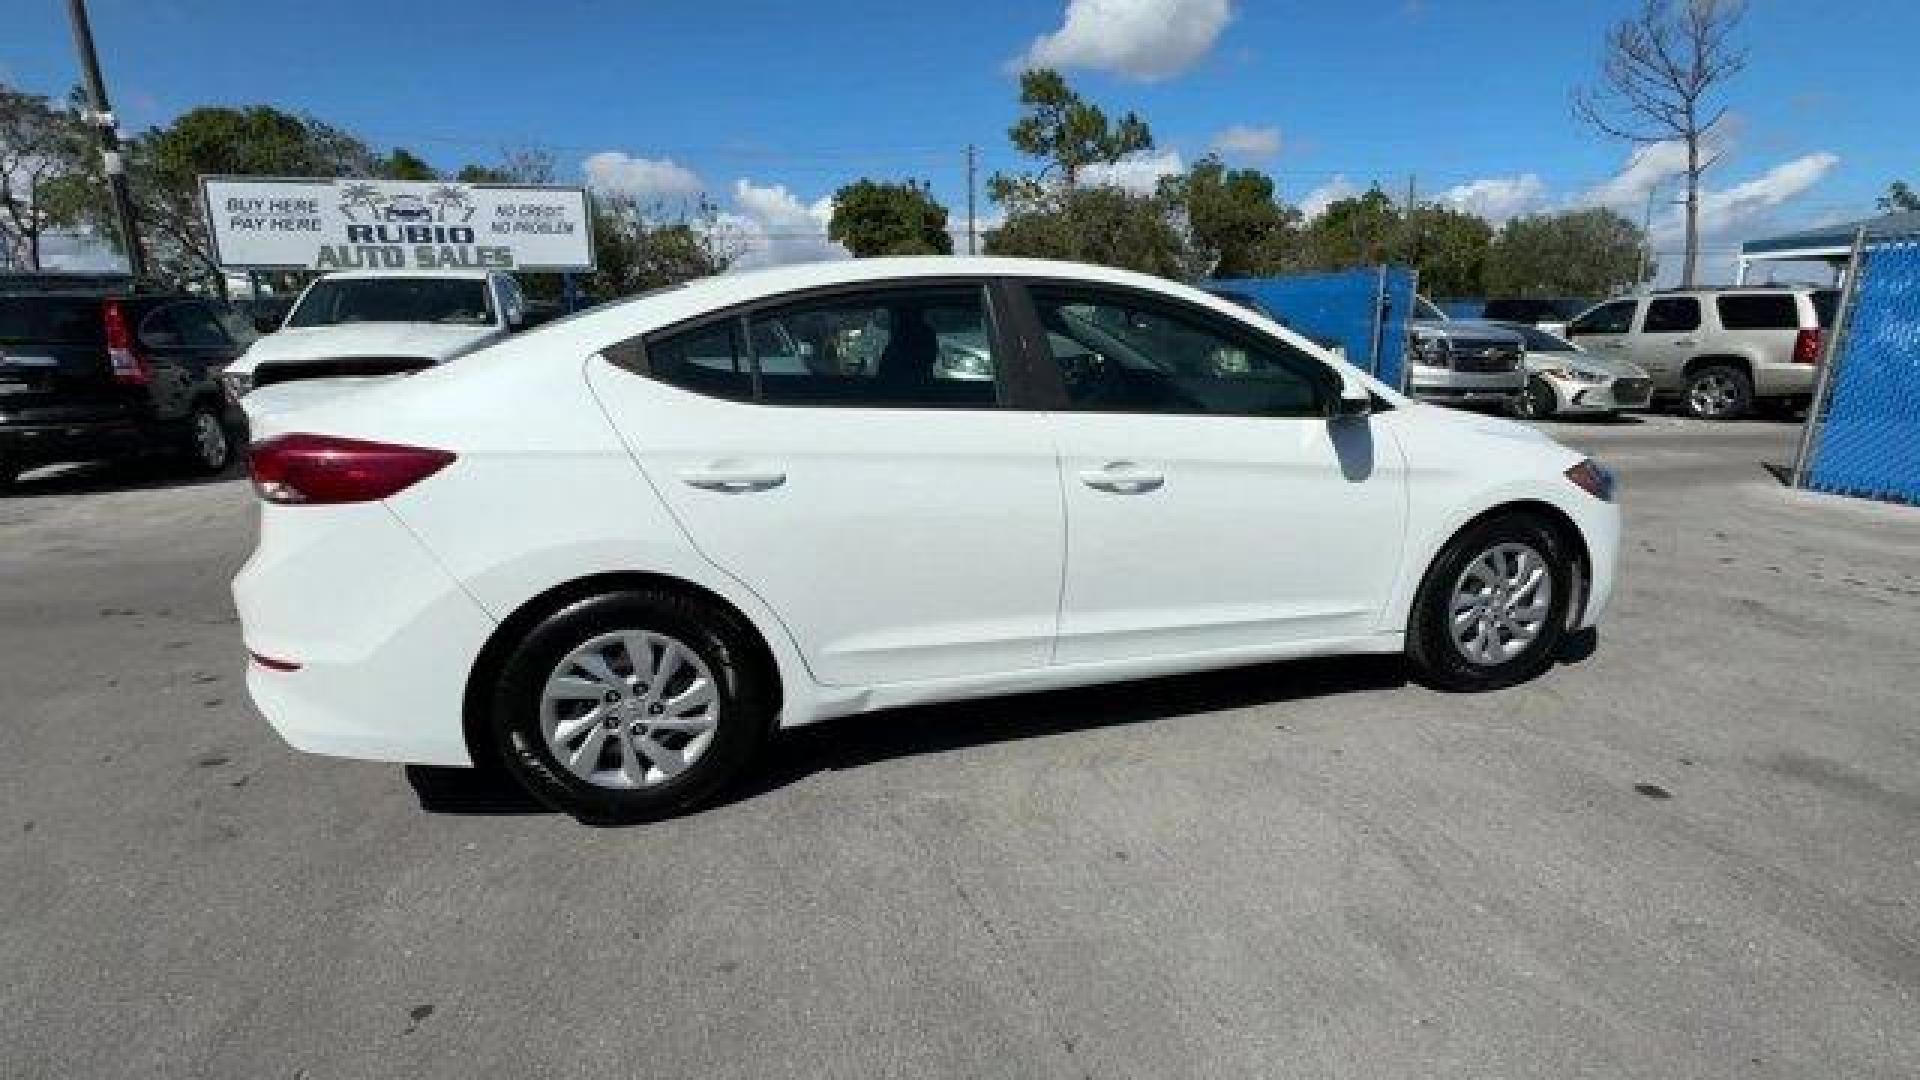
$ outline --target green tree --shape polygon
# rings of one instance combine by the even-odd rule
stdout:
[[[199,180],[202,175],[238,175],[360,177],[377,175],[382,161],[361,139],[312,117],[295,115],[265,105],[242,108],[204,107],[183,114],[171,124],[142,133],[126,143],[125,160],[137,218],[154,276],[182,286],[200,280],[224,295],[225,286],[206,227]],[[98,235],[115,236],[110,208],[103,197],[91,200],[86,210]],[[96,154],[89,156],[90,185],[102,186]]]
[[[1207,261],[1174,224],[1175,208],[1164,196],[1135,194],[1116,187],[1088,187],[1058,191],[1043,202],[1025,204],[1012,212],[1003,224],[985,235],[986,254],[1065,260],[1108,265],[1176,279],[1188,279],[1205,274]]]
[[[834,209],[828,231],[829,238],[844,245],[857,257],[952,254],[953,240],[947,229],[948,211],[932,198],[929,186],[910,179],[901,183],[879,183],[864,178],[840,188],[834,196]]]
[[[89,143],[87,130],[70,111],[55,106],[46,97],[20,92],[0,84],[0,265],[17,264],[33,270],[41,267],[41,239],[46,230],[78,223],[85,205],[84,192],[70,187],[67,177],[84,172]]]
[[[1420,289],[1427,295],[1443,297],[1469,297],[1483,294],[1488,253],[1495,232],[1488,222],[1477,215],[1438,203],[1426,203],[1416,207],[1410,228],[1411,250],[1402,257],[1418,271]]]
[[[740,256],[740,242],[720,222],[717,208],[703,197],[684,205],[642,204],[629,195],[595,192],[590,201],[597,269],[586,282],[586,293],[597,300],[607,300],[725,272]]]
[[[1603,207],[1552,214],[1538,214],[1514,218],[1503,224],[1488,250],[1486,280],[1489,296],[1534,298],[1611,296],[1637,287],[1646,237],[1641,227],[1619,214]]]
[[[1406,232],[1400,208],[1377,186],[1361,195],[1335,201],[1306,226],[1302,239],[1304,262],[1308,268],[1329,270],[1384,264],[1405,250]]]
[[[1890,184],[1886,194],[1880,197],[1876,202],[1877,209],[1883,214],[1920,212],[1920,193],[1916,193],[1905,181],[1895,180]]]
[[[1020,78],[1022,116],[1009,128],[1009,139],[1017,150],[1042,162],[1034,174],[996,174],[989,182],[989,195],[996,201],[1008,204],[1041,195],[1049,182],[1070,189],[1078,186],[1084,168],[1095,163],[1112,164],[1130,155],[1152,149],[1154,140],[1146,122],[1129,110],[1116,122],[1110,120],[1102,109],[1079,96],[1056,70],[1037,69],[1024,72]]]
[[[440,179],[440,174],[427,162],[405,148],[395,148],[377,164],[377,173],[381,178],[403,181],[432,181]]]
[[[1229,169],[1216,154],[1200,158],[1186,173],[1162,179],[1159,193],[1171,205],[1182,210],[1191,239],[1200,256],[1210,264],[1210,276],[1228,278],[1270,275],[1289,267],[1297,257],[1299,212],[1276,199],[1273,179],[1256,169]]]

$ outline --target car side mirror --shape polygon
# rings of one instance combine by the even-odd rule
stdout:
[[[1338,420],[1348,420],[1367,417],[1373,410],[1373,396],[1369,388],[1360,380],[1343,371],[1338,371],[1340,381],[1339,392],[1333,406],[1332,418]]]

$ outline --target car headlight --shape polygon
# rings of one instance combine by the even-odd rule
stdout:
[[[1573,382],[1589,384],[1597,384],[1607,381],[1609,376],[1574,368],[1554,366],[1541,369],[1539,373],[1547,377]]]
[[[253,389],[254,379],[251,372],[223,372],[220,377],[222,385],[229,399],[236,403]]]

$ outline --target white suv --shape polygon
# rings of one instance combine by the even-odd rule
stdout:
[[[1593,307],[1570,322],[1566,336],[1591,353],[1639,365],[1652,377],[1655,396],[1678,398],[1689,414],[1708,420],[1732,420],[1746,415],[1760,404],[1788,411],[1803,406],[1811,396],[1825,331],[1837,307],[1838,291],[1804,286],[1663,291],[1649,296],[1618,298]]]

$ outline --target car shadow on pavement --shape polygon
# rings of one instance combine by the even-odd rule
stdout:
[[[0,499],[19,499],[189,487],[221,483],[242,476],[245,471],[237,464],[217,474],[198,473],[179,461],[156,455],[151,457],[125,458],[47,467],[23,474],[12,485],[0,488]]]
[[[748,773],[699,810],[753,799],[820,773],[853,769],[904,757],[940,754],[991,744],[1115,726],[1145,723],[1329,695],[1395,688],[1408,682],[1406,662],[1400,656],[1352,656],[1267,663],[1232,669],[1073,689],[879,711],[777,733]],[[549,812],[498,770],[444,769],[409,765],[405,771],[424,811],[445,814],[511,815]]]

